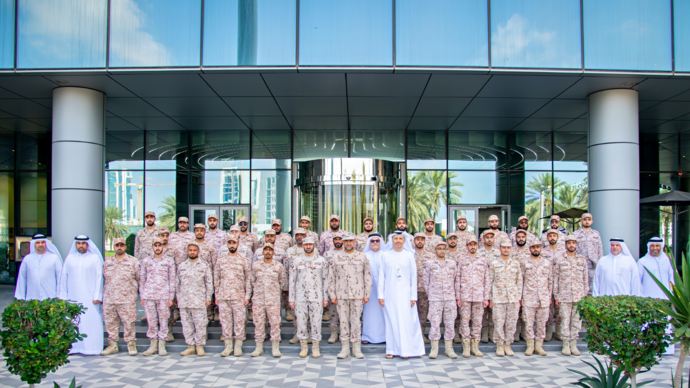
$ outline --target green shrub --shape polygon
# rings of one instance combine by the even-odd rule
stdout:
[[[31,384],[37,384],[46,377],[48,372],[54,372],[61,366],[69,362],[68,357],[72,344],[82,340],[86,335],[78,333],[79,316],[86,310],[81,304],[76,304],[55,298],[41,301],[35,300],[16,300],[8,305],[2,314],[3,326],[0,336],[8,369],[13,374],[20,376],[21,380]]]
[[[670,337],[666,332],[669,321],[668,316],[660,310],[662,300],[628,296],[610,296],[594,297],[590,296],[582,299],[577,305],[578,311],[584,323],[589,326],[585,340],[590,352],[608,356],[611,360],[613,365],[622,370],[630,379],[632,387],[636,387],[636,375],[644,370],[648,370],[659,363],[659,359],[669,344]]]
[[[82,388],[82,386],[76,386],[76,381],[74,376],[68,388]],[[61,388],[60,385],[55,382],[54,383],[54,388]]]

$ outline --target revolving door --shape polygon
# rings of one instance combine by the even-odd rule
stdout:
[[[298,215],[308,215],[312,221],[311,229],[320,233],[329,229],[329,216],[335,214],[341,216],[341,228],[353,233],[363,233],[363,220],[367,217],[374,219],[374,230],[385,236],[394,230],[396,219],[399,213],[400,163],[373,159],[348,158],[306,161],[297,163],[295,186],[297,194]]]

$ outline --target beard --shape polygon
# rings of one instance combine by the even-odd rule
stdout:
[[[397,230],[405,232],[407,229],[407,227],[405,226],[397,226]]]
[[[538,257],[540,256],[540,252],[537,254],[536,254],[532,252],[531,251],[531,255],[534,257]]]
[[[240,229],[242,233],[246,232],[248,228],[247,226],[242,226],[244,227],[240,227]]]
[[[153,226],[155,223],[155,221],[147,221],[147,225],[149,226]]]
[[[231,253],[235,253],[237,250],[237,248],[233,247],[231,248],[229,248],[229,252]]]
[[[373,226],[369,228],[368,229],[365,225],[364,230],[366,232],[371,232],[373,230]]]
[[[198,258],[198,256],[188,256],[189,259],[193,260]]]
[[[460,226],[459,225],[458,230],[463,231],[467,230],[466,229],[466,226]]]
[[[339,229],[339,224],[335,226],[331,225],[330,226],[331,230],[336,231]]]
[[[498,226],[493,227],[495,226],[490,226],[490,229],[493,230],[498,230],[499,229]]]
[[[342,248],[343,247],[343,243],[334,243],[334,247],[338,249]]]
[[[516,240],[516,244],[520,247],[524,247],[526,245],[526,241],[522,242],[521,242],[518,240]]]

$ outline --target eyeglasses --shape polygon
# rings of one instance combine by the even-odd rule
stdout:
[[[379,244],[380,242],[380,240],[371,240],[370,242],[373,244]]]
[[[246,222],[242,222],[238,224],[243,226],[245,225],[248,225],[248,223]]]

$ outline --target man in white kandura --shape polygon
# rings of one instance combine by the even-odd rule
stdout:
[[[60,253],[54,245],[42,234],[37,234],[32,237],[30,244],[30,254],[23,259],[17,278],[17,282],[15,292],[15,298],[21,300],[43,300],[57,297],[58,283],[63,263]]]
[[[384,252],[379,270],[378,283],[378,294],[379,302],[384,309],[386,346],[386,358],[391,358],[395,355],[405,358],[425,355],[425,349],[420,326],[416,303],[417,299],[417,282],[416,265],[412,247],[401,231],[396,231],[391,237],[393,249]]]
[[[378,303],[374,302],[364,304],[363,309],[363,320],[362,343],[382,343],[386,341],[385,328],[382,324],[385,320],[383,307]],[[381,235],[377,233],[372,233],[369,237],[363,251],[370,265],[372,280],[372,288],[370,300],[374,301],[378,301],[379,270],[383,255],[382,245],[383,239]]]
[[[610,241],[610,253],[599,260],[595,271],[592,296],[615,296],[620,295],[641,296],[641,284],[639,270],[636,261],[632,256],[628,248],[623,239],[613,237]]]
[[[75,240],[65,260],[61,274],[58,296],[61,299],[73,301],[82,304],[87,310],[80,316],[79,333],[88,335],[84,339],[73,344],[70,354],[79,353],[86,355],[99,355],[104,347],[103,321],[101,304],[103,299],[103,265],[104,261],[100,251],[88,236],[78,235]]]

